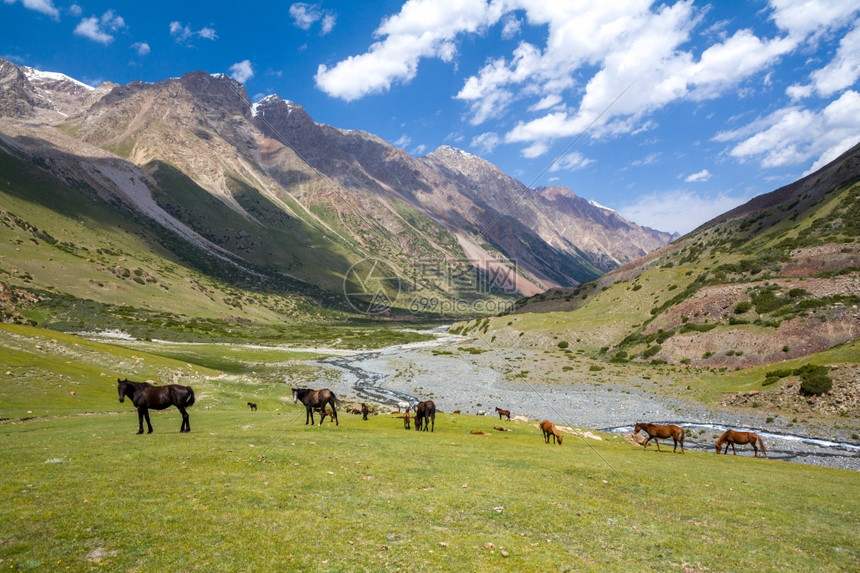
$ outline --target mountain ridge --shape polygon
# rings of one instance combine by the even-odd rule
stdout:
[[[414,157],[370,133],[339,128],[315,122],[301,104],[272,95],[252,104],[242,84],[224,75],[198,71],[152,83],[106,84],[92,89],[71,78],[17,67],[3,60],[0,130],[6,150],[37,164],[73,186],[83,181],[100,200],[120,203],[207,252],[246,269],[265,268],[335,293],[342,291],[349,267],[362,260],[377,257],[390,264],[412,298],[479,300],[486,297],[503,299],[590,280],[671,240],[672,235],[642,228],[571,194],[563,201],[524,186],[489,162],[470,153],[444,146],[423,157]],[[485,291],[475,289],[475,276],[496,276]]]

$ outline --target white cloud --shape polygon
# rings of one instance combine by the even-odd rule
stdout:
[[[405,149],[409,145],[411,144],[411,137],[405,134],[393,143],[394,146]]]
[[[205,39],[211,40],[215,41],[218,37],[216,31],[212,28],[208,27],[204,27],[195,33],[199,36]]]
[[[77,4],[73,4],[68,8],[68,12],[71,16],[75,17],[79,17],[81,16],[83,12],[81,7]]]
[[[710,8],[692,0],[663,3],[644,0],[621,2],[560,2],[556,0],[407,0],[399,12],[385,19],[374,33],[374,42],[364,51],[330,65],[319,65],[315,78],[317,88],[331,96],[350,101],[390,90],[394,85],[410,83],[417,74],[422,59],[432,58],[454,63],[458,53],[457,42],[464,37],[479,35],[498,24],[501,37],[508,40],[521,34],[524,26],[546,31],[544,41],[537,45],[523,39],[510,54],[493,57],[466,79],[454,97],[468,106],[468,122],[477,127],[492,119],[510,117],[514,108],[521,120],[495,139],[474,139],[473,146],[485,148],[503,143],[522,145],[521,155],[535,159],[551,150],[555,141],[585,134],[604,139],[640,133],[657,126],[652,114],[680,101],[702,102],[728,96],[742,98],[768,89],[775,66],[788,54],[814,53],[821,41],[852,24],[860,5],[842,0],[769,0],[761,13],[775,24],[766,34],[739,27],[731,19],[699,31]],[[810,75],[810,86],[794,85],[787,92],[797,101],[815,92],[824,95],[851,88],[860,76],[860,30],[845,35],[832,62]],[[320,5],[300,3],[294,16],[297,25],[312,26]],[[835,126],[840,135],[821,136],[842,142],[854,131]],[[809,119],[802,114],[792,118],[797,126],[805,126]],[[739,145],[733,156],[744,157],[751,153]]]
[[[730,196],[722,193],[714,197],[708,197],[684,190],[672,190],[638,197],[636,202],[623,206],[617,210],[623,217],[640,225],[667,232],[687,233],[717,216],[749,200],[748,196]]]
[[[656,164],[660,156],[660,153],[650,153],[645,157],[641,159],[633,161],[631,165],[639,167],[642,166],[646,166]]]
[[[49,16],[55,20],[59,20],[59,11],[54,5],[52,0],[21,0],[22,5],[27,9],[39,12]],[[5,3],[10,4],[14,4],[16,0],[5,0]]]
[[[612,3],[591,5],[574,19],[572,14],[548,21],[550,34],[546,50],[531,49],[532,58],[526,59],[515,53],[510,65],[495,65],[470,78],[456,97],[470,102],[476,123],[484,118],[479,105],[499,91],[519,93],[508,101],[529,96],[533,85],[538,85],[537,92],[569,96],[565,93],[581,70],[596,66],[597,70],[586,82],[578,106],[561,114],[556,110],[529,120],[522,120],[506,134],[506,142],[527,144],[530,152],[541,142],[546,148],[554,139],[571,137],[587,131],[591,137],[610,137],[635,133],[652,127],[647,115],[677,101],[712,99],[728,93],[746,79],[767,68],[796,45],[785,39],[762,40],[745,29],[720,38],[718,42],[704,49],[699,56],[684,49],[700,16],[689,3],[680,2],[672,6],[661,6],[654,11],[646,4],[638,4],[638,11]],[[495,107],[494,112],[500,116],[504,111]]]
[[[552,172],[564,170],[572,171],[586,167],[594,163],[594,160],[587,158],[578,152],[568,152],[559,158],[551,165],[550,170]]]
[[[325,35],[332,31],[336,23],[336,15],[329,11],[323,10],[319,4],[310,4],[301,2],[292,4],[289,8],[289,14],[293,20],[293,24],[301,29],[308,31],[315,23],[320,22],[321,26],[320,34]]]
[[[769,0],[770,6],[773,10],[772,18],[778,27],[795,37],[804,37],[810,34],[814,35],[823,33],[829,29],[841,27],[850,21],[860,8],[856,2],[841,0]]]
[[[388,91],[395,82],[407,83],[415,77],[419,61],[423,58],[432,57],[451,62],[456,54],[455,38],[462,33],[475,33],[497,19],[499,15],[492,16],[491,12],[498,12],[489,7],[484,0],[408,0],[397,14],[386,19],[375,32],[375,36],[383,39],[371,45],[366,53],[356,56],[351,56],[331,67],[320,65],[315,78],[317,87],[329,95],[350,101],[372,94]]]
[[[121,30],[126,27],[125,21],[122,17],[115,14],[112,10],[107,10],[100,18],[94,16],[82,19],[75,29],[73,34],[75,34],[106,45],[111,43],[114,39],[113,34]]]
[[[706,182],[712,178],[712,174],[706,169],[701,171],[690,175],[683,180],[688,183],[695,182]]]
[[[493,132],[486,132],[474,137],[471,141],[470,146],[477,149],[484,154],[490,154],[501,142],[500,136]]]
[[[152,51],[148,43],[144,42],[136,42],[131,45],[132,49],[136,51],[137,55],[141,57],[147,55]]]
[[[229,67],[229,71],[231,72],[231,77],[238,82],[243,84],[245,83],[254,76],[252,65],[250,61],[246,59],[240,62],[234,64]]]
[[[520,34],[522,26],[522,22],[513,15],[509,15],[504,18],[503,25],[502,38],[508,40]]]
[[[529,107],[529,111],[542,111],[547,109],[551,109],[562,104],[563,104],[563,98],[558,94],[551,94],[541,99],[541,100]]]
[[[184,25],[178,21],[172,21],[169,26],[170,35],[174,37],[175,41],[180,44],[185,44],[194,37],[198,37],[214,41],[218,38],[216,31],[210,27],[204,27],[196,31],[192,30],[189,25]]]
[[[812,165],[807,173],[819,168],[860,141],[860,94],[854,91],[848,91],[819,111],[794,106],[783,108],[741,129],[718,134],[714,139],[723,142],[738,141],[730,151],[731,156],[741,159],[756,159],[766,168],[794,165],[812,161]]]
[[[329,33],[334,29],[336,22],[336,15],[332,14],[328,14],[323,16],[321,23],[321,35],[325,35]]]
[[[811,74],[812,83],[816,92],[823,96],[830,96],[837,92],[849,87],[856,83],[860,74],[860,26],[857,26],[842,38],[837,53],[832,61],[827,65]]]

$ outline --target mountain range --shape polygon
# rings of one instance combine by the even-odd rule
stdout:
[[[661,391],[712,401],[728,387],[750,389],[733,397],[740,406],[771,402],[775,408],[857,418],[860,401],[860,143],[812,174],[719,216],[681,238],[640,227],[562,187],[530,189],[481,158],[447,146],[417,158],[371,134],[316,124],[301,105],[273,95],[253,104],[240,84],[224,76],[197,72],[151,84],[87,86],[67,77],[0,62],[0,312],[4,321],[69,332],[113,330],[139,339],[229,340],[233,337],[310,341],[338,335],[354,349],[367,334],[338,328],[358,322],[389,336],[397,329],[377,329],[379,321],[466,318],[451,329],[495,346],[563,353],[571,363],[554,376],[580,369],[579,376],[660,378]],[[829,371],[834,391],[808,396],[798,378],[807,366]]]
[[[415,308],[415,301],[507,299],[592,280],[670,242],[676,236],[639,226],[560,187],[531,189],[479,157],[447,146],[417,158],[373,135],[316,123],[301,105],[272,95],[252,105],[242,84],[226,76],[197,72],[155,83],[105,84],[94,88],[57,73],[42,72],[0,59],[0,154],[7,170],[37,170],[32,177],[50,177],[51,184],[37,192],[22,181],[17,193],[33,206],[72,197],[103,210],[105,217],[134,222],[149,248],[197,273],[236,287],[254,286],[336,307],[344,292],[374,290],[360,279],[370,276],[389,296],[379,308]],[[383,275],[350,272],[376,260],[387,269]],[[374,302],[360,297],[348,301],[365,312]],[[106,245],[90,244],[81,248],[111,252]],[[156,278],[157,268],[142,271]]]

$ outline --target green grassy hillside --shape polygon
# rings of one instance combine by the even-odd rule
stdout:
[[[516,310],[508,315],[459,323],[451,331],[474,337],[486,346],[500,348],[515,347],[547,352],[548,364],[531,364],[526,375],[511,369],[511,376],[534,382],[549,380],[600,380],[626,384],[649,380],[655,391],[719,404],[727,402],[737,406],[761,408],[773,417],[796,418],[798,414],[835,419],[839,425],[856,427],[860,413],[860,181],[856,173],[860,155],[856,148],[833,165],[769,196],[763,196],[630,265],[575,288],[557,289],[518,301]],[[830,390],[812,392],[798,369],[808,365],[824,369]],[[754,391],[756,399],[742,400],[737,394]]]

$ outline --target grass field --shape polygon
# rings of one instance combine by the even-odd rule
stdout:
[[[261,403],[259,411],[208,404],[204,397],[190,410],[192,433],[178,434],[180,418],[175,409],[153,414],[154,434],[136,436],[137,418],[131,407],[106,394],[102,400],[116,403],[116,413],[80,414],[2,423],[0,501],[0,570],[134,571],[489,571],[856,571],[860,563],[858,476],[853,472],[758,459],[697,453],[675,454],[631,446],[618,436],[604,435],[602,441],[569,435],[563,446],[545,445],[539,431],[529,423],[510,423],[511,432],[496,432],[491,418],[439,414],[434,434],[405,431],[399,418],[381,415],[366,420],[343,413],[340,426],[305,427],[303,409],[279,402]]]
[[[130,348],[29,327],[5,325],[0,333],[0,570],[66,571],[565,571],[856,571],[860,566],[858,472],[752,458],[747,450],[737,457],[691,452],[683,455],[632,446],[616,435],[602,434],[601,441],[568,434],[563,446],[546,445],[532,423],[503,422],[512,432],[497,432],[495,418],[439,414],[433,434],[405,430],[400,419],[384,414],[368,419],[342,413],[340,426],[306,427],[303,410],[290,402],[289,381],[320,384],[322,373],[301,361],[316,356],[275,347],[137,342]],[[137,417],[130,403],[118,404],[115,379],[126,376],[165,383],[174,380],[194,386],[198,401],[190,410],[191,434],[179,434],[180,416],[175,409],[152,413],[154,434],[137,436]],[[260,404],[254,413],[244,403],[249,400]]]

